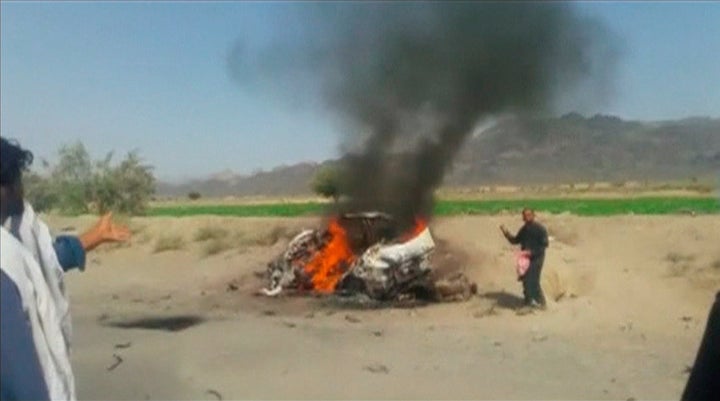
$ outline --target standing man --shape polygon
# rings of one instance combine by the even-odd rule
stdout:
[[[22,148],[16,143],[0,137],[3,182],[2,187],[2,202],[11,208],[3,218],[2,225],[8,231],[33,255],[46,281],[61,321],[65,343],[69,348],[71,341],[71,322],[69,303],[64,284],[63,274],[76,267],[83,271],[85,267],[86,253],[107,242],[121,242],[129,239],[131,233],[127,228],[113,224],[111,213],[103,216],[95,226],[80,236],[59,236],[53,239],[47,225],[43,222],[24,198],[24,189],[22,181],[22,174],[32,163],[33,157],[32,153]]]
[[[2,378],[0,400],[21,398],[74,400],[75,396],[74,379],[70,362],[71,327],[69,305],[63,279],[63,273],[73,268],[84,269],[86,252],[93,250],[102,243],[124,241],[131,237],[128,228],[115,225],[110,214],[103,216],[95,226],[79,237],[65,236],[52,239],[49,229],[24,199],[22,173],[31,165],[33,158],[32,153],[5,139],[0,137],[0,195],[2,240],[0,247],[3,292],[2,309],[3,323],[0,329],[2,341],[0,374]],[[30,384],[45,392],[31,392]],[[41,381],[37,376],[38,366],[42,374]]]
[[[59,298],[55,296],[49,286],[58,284],[49,282],[43,275],[44,271],[27,248],[4,227],[10,217],[22,214],[24,206],[21,178],[22,172],[32,163],[32,154],[3,140],[0,147],[0,234],[0,279],[2,286],[2,299],[0,306],[2,317],[0,328],[0,374],[2,381],[0,385],[0,396],[3,400],[28,399],[75,400],[75,387],[68,346],[62,324],[62,308],[58,305]]]
[[[525,307],[522,311],[533,310],[528,308],[546,309],[546,301],[540,285],[540,278],[545,256],[545,251],[549,244],[547,231],[545,227],[539,223],[535,221],[535,214],[532,209],[526,208],[522,212],[522,217],[524,224],[514,237],[503,224],[499,227],[507,240],[512,244],[521,244],[521,250],[529,253],[530,263],[529,267],[521,279],[523,286],[524,299]]]

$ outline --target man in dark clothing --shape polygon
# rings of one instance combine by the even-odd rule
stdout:
[[[0,400],[49,400],[48,390],[33,338],[32,330],[26,316],[18,289],[15,283],[2,271],[0,275],[0,305],[1,309],[0,318],[0,350]]]
[[[720,292],[718,292],[714,303],[710,311],[703,338],[697,353],[696,359],[685,388],[682,398],[683,401],[707,400],[720,400]]]
[[[545,309],[546,301],[540,285],[540,277],[545,255],[545,250],[548,246],[548,236],[547,231],[544,226],[535,221],[535,214],[532,209],[526,208],[522,213],[524,224],[515,237],[510,233],[504,225],[500,227],[503,234],[511,244],[520,244],[523,251],[529,252],[530,256],[530,265],[526,272],[522,277],[525,306]]]

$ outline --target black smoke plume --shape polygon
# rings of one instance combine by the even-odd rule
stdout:
[[[251,56],[244,54],[242,46],[236,47],[230,58],[230,73],[240,81],[272,83],[277,88],[290,88],[285,94],[320,95],[330,109],[335,112],[353,140],[363,134],[363,147],[343,158],[345,192],[351,201],[343,206],[352,210],[380,210],[391,214],[405,222],[412,222],[415,215],[431,215],[434,190],[439,186],[454,157],[474,127],[483,117],[504,112],[542,112],[550,110],[557,96],[588,80],[594,80],[598,89],[607,87],[614,60],[612,38],[598,22],[579,15],[570,3],[504,2],[429,2],[344,3],[304,4],[300,11],[306,16],[306,31]]]

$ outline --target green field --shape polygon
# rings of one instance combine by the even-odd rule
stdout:
[[[491,215],[507,211],[516,212],[527,206],[542,212],[555,214],[564,212],[584,216],[603,216],[629,214],[648,215],[657,215],[683,213],[712,214],[720,213],[720,200],[715,197],[702,198],[664,197],[654,197],[650,198],[588,199],[543,199],[521,200],[440,200],[435,207],[435,215],[445,216],[458,215]],[[328,205],[323,203],[307,202],[309,203],[280,203],[249,205],[197,205],[155,206],[149,210],[148,215],[176,217],[206,215],[249,217],[291,217],[317,215],[322,214]]]

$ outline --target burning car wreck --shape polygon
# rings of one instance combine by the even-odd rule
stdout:
[[[266,296],[276,296],[285,291],[304,292],[345,296],[361,295],[377,301],[398,301],[410,299],[421,299],[431,301],[466,299],[476,291],[476,287],[462,274],[439,278],[434,272],[431,256],[437,247],[425,220],[417,218],[411,230],[398,233],[397,226],[392,216],[378,212],[344,214],[331,220],[325,230],[304,230],[292,239],[284,252],[269,264],[266,273],[267,287],[260,291]]]

